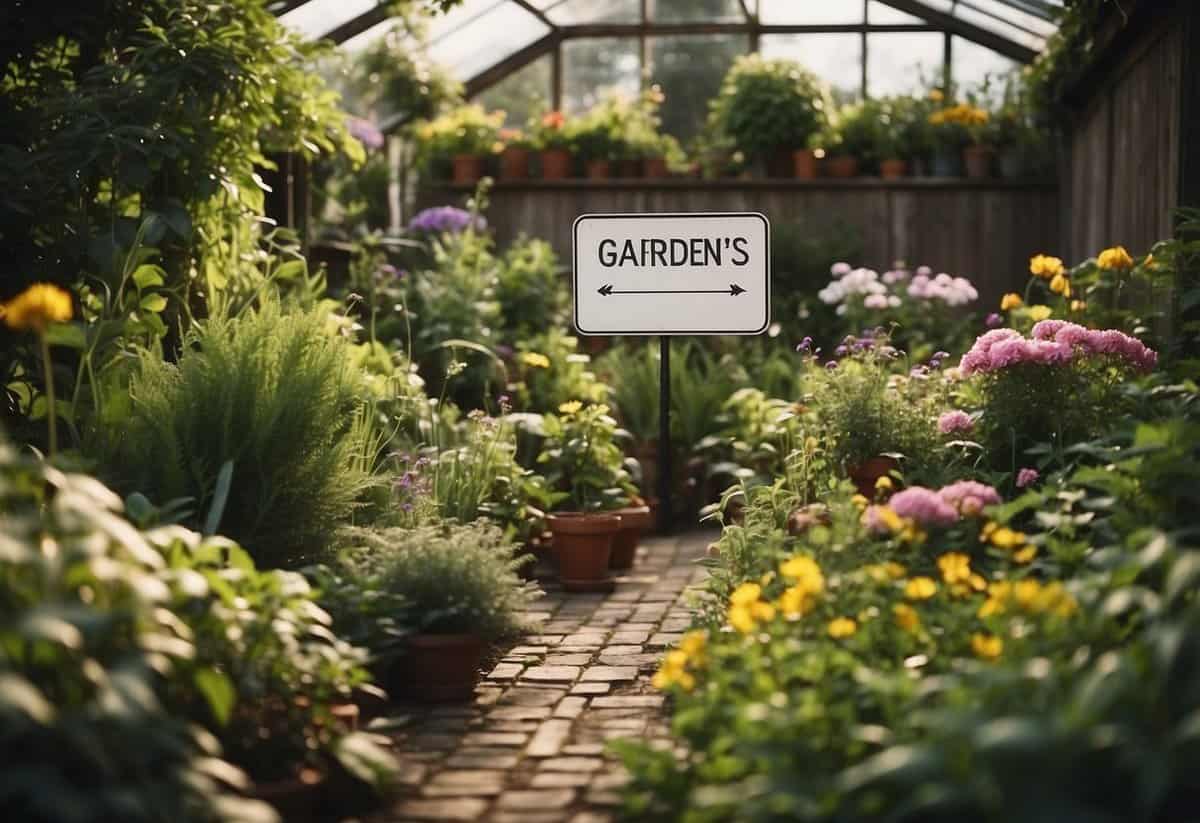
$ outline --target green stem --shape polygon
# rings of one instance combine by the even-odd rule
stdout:
[[[57,450],[57,442],[56,399],[49,343],[46,335],[43,330],[39,335],[43,364],[47,401],[47,410],[49,445],[49,456],[53,458]]]

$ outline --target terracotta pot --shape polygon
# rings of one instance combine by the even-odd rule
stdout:
[[[465,154],[458,154],[453,156],[453,167],[452,182],[458,184],[469,184],[477,182],[482,177],[483,167],[483,158],[477,155]]]
[[[484,651],[484,642],[478,636],[469,634],[422,634],[409,635],[405,655],[391,669],[388,686],[389,692],[424,702],[462,701],[472,699],[480,674],[480,668]]]
[[[802,149],[793,151],[792,156],[792,161],[794,174],[797,179],[811,180],[817,178],[817,160],[814,151],[810,149]]]
[[[883,456],[877,456],[868,459],[848,469],[847,474],[855,485],[859,493],[872,501],[875,497],[875,483],[880,478],[899,468],[899,463],[894,458]]]
[[[284,821],[300,823],[313,823],[322,818],[321,810],[323,790],[327,777],[313,768],[304,768],[294,777],[255,784],[253,795],[275,808]]]
[[[826,159],[826,171],[829,176],[835,178],[851,178],[857,176],[858,172],[858,159],[850,155],[835,155]]]
[[[638,441],[633,448],[633,455],[639,462],[642,472],[642,481],[640,485],[641,493],[644,497],[649,498],[657,494],[658,464],[658,440]]]
[[[660,156],[644,158],[642,163],[643,173],[643,177],[651,179],[659,179],[668,177],[669,173],[665,158]]]
[[[616,512],[621,518],[620,528],[613,540],[612,550],[609,563],[609,569],[626,570],[633,566],[637,547],[643,534],[652,527],[651,511],[648,505],[624,507]]]
[[[892,180],[903,178],[907,175],[908,165],[905,160],[897,159],[887,159],[880,162],[880,176],[884,179]]]
[[[794,173],[794,162],[792,150],[780,148],[768,153],[763,159],[763,164],[761,168],[767,178],[777,179],[782,178],[791,178]]]
[[[637,178],[641,176],[642,172],[642,167],[641,160],[637,158],[624,158],[617,165],[616,176],[620,178]]]
[[[547,516],[547,524],[554,537],[555,552],[559,565],[559,579],[567,591],[609,591],[615,586],[608,573],[613,541],[621,526],[621,517],[613,512],[598,513],[560,513]]]
[[[541,152],[542,180],[559,180],[566,179],[571,176],[572,156],[566,149],[549,149]]]
[[[992,175],[992,166],[996,151],[991,146],[979,145],[966,147],[963,151],[963,161],[966,171],[966,176],[970,179],[989,179]]]
[[[529,152],[526,148],[515,146],[507,146],[500,156],[500,180],[524,180],[529,178]]]
[[[604,180],[610,178],[610,162],[607,160],[588,160],[585,165],[585,170],[587,179],[592,180]]]

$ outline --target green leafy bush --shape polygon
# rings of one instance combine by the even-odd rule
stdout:
[[[489,642],[517,637],[528,629],[523,613],[538,591],[534,584],[522,580],[516,572],[526,559],[517,557],[515,548],[496,527],[481,521],[464,525],[444,524],[408,528],[352,529],[342,535],[342,549],[332,570],[346,583],[364,594],[362,598],[344,597],[327,604],[333,611],[336,626],[362,627],[355,632],[372,651],[394,652],[404,631],[444,634],[474,634]]]
[[[710,104],[710,127],[727,135],[748,158],[764,158],[776,150],[806,148],[809,140],[825,123],[828,106],[827,92],[815,76],[793,61],[765,59],[756,54],[740,56],[726,75],[717,96]]]
[[[27,821],[276,820],[269,807],[236,794],[249,786],[242,771],[220,758],[220,747],[212,734],[172,713],[162,691],[193,688],[188,675],[200,646],[186,623],[171,608],[178,594],[164,581],[165,561],[144,536],[120,517],[120,500],[92,477],[63,474],[17,457],[8,444],[0,443],[0,726],[6,741],[1,758],[7,779],[0,805],[9,819]],[[226,704],[222,695],[213,694],[209,707],[218,711]],[[194,690],[196,701],[205,701],[205,692]]]
[[[357,502],[369,484],[374,445],[370,421],[364,411],[364,387],[359,373],[350,367],[352,352],[348,341],[329,332],[325,310],[289,311],[271,300],[239,317],[214,317],[193,331],[177,364],[162,361],[157,353],[143,353],[128,389],[133,403],[127,417],[108,419],[102,432],[104,459],[123,488],[140,491],[155,501],[189,496],[206,516],[205,531],[219,530],[245,544],[259,563],[266,566],[295,566],[321,554],[337,528],[352,516]]]
[[[560,263],[551,246],[543,240],[521,237],[505,253],[500,265],[495,290],[496,298],[500,305],[503,328],[500,339],[508,343],[525,340],[543,333],[548,329],[564,328],[568,318],[570,299],[566,278],[560,268]]]
[[[584,404],[576,400],[561,404],[557,414],[545,414],[542,421],[542,429],[545,439],[538,461],[552,490],[563,493],[555,508],[580,512],[590,512],[620,508],[628,504],[636,492],[624,463],[624,456],[616,438],[627,434],[618,430],[607,406],[602,404]]]

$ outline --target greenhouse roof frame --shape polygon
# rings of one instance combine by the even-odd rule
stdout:
[[[555,11],[579,0],[493,0],[434,38],[441,42],[506,6],[521,10],[536,29],[528,42],[482,69],[467,73],[462,82],[466,96],[473,97],[541,57],[550,55],[556,108],[561,100],[562,44],[573,39],[616,37],[638,39],[644,60],[650,38],[675,35],[746,35],[752,50],[757,50],[763,35],[851,33],[865,34],[881,32],[935,32],[947,35],[947,59],[951,34],[970,41],[1019,63],[1029,63],[1039,54],[1035,48],[987,27],[992,20],[1033,43],[1047,37],[1046,26],[1054,23],[1056,10],[1062,9],[1061,0],[877,0],[880,4],[913,18],[913,22],[870,23],[866,17],[858,23],[796,23],[764,22],[760,13],[768,0],[737,0],[741,19],[666,21],[652,19],[653,0],[637,0],[638,12],[631,21],[556,22]],[[317,37],[341,44],[385,22],[392,16],[389,2],[379,1],[324,30]],[[323,0],[268,0],[267,7],[279,17]],[[1012,17],[1003,16],[1008,9]]]

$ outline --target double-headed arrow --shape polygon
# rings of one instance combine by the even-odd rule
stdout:
[[[748,291],[736,283],[731,283],[728,289],[702,290],[615,290],[611,284],[605,284],[597,290],[600,295],[605,296],[617,294],[727,294],[731,296],[736,296]]]

